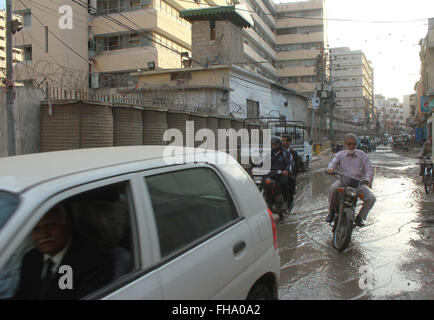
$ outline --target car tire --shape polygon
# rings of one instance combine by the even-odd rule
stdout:
[[[247,300],[272,300],[273,298],[272,294],[269,288],[263,284],[261,283],[256,283],[250,291],[247,297]]]

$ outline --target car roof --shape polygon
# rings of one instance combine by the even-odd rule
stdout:
[[[53,179],[96,169],[142,161],[144,165],[144,169],[147,169],[146,162],[150,168],[153,159],[163,158],[165,146],[130,146],[128,147],[118,147],[98,148],[80,149],[39,153],[0,158],[0,189],[17,193],[33,186]],[[182,153],[178,152],[178,154],[188,154],[194,152],[195,148],[182,148]]]

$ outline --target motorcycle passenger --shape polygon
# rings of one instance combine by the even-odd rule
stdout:
[[[287,152],[290,159],[291,167],[288,177],[289,192],[288,197],[288,209],[293,205],[294,196],[296,192],[296,178],[299,171],[300,173],[300,159],[298,154],[292,147],[291,149],[292,138],[285,134],[282,138],[282,143],[283,149]]]
[[[365,180],[370,187],[372,185],[373,177],[373,168],[366,153],[356,148],[357,142],[357,136],[349,132],[345,137],[346,150],[338,152],[330,163],[329,163],[327,172],[331,174],[339,167],[344,175],[360,180]],[[362,185],[358,191],[363,195],[363,205],[355,220],[355,224],[360,227],[364,227],[364,220],[366,220],[368,213],[375,203],[376,198],[366,185]],[[338,203],[338,198],[337,189],[342,186],[341,182],[337,181],[329,188],[329,214],[326,219],[327,223],[333,221]]]
[[[424,159],[426,157],[432,157],[432,137],[429,137],[422,147],[419,152],[418,157],[420,160],[420,170],[419,175],[422,176],[423,176],[425,168],[425,164]]]
[[[274,135],[271,139],[271,170],[281,170],[283,173],[279,174],[272,172],[267,176],[276,181],[276,185],[274,189],[276,195],[276,200],[281,203],[283,202],[281,209],[287,210],[288,192],[289,187],[288,178],[289,173],[291,170],[291,165],[289,157],[286,151],[282,147],[282,142],[280,138]],[[266,183],[265,188],[268,194],[271,194],[271,190],[272,186]]]

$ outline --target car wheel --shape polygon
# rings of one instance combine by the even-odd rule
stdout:
[[[269,288],[263,284],[259,283],[258,283],[251,289],[247,297],[247,300],[271,300],[273,299],[272,294]]]

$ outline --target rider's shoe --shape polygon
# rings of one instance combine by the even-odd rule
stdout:
[[[335,212],[330,212],[326,218],[326,222],[329,223],[331,223],[333,220],[335,216]]]
[[[363,219],[358,216],[357,216],[354,222],[354,224],[358,227],[364,227],[365,225],[364,221],[363,220]]]

